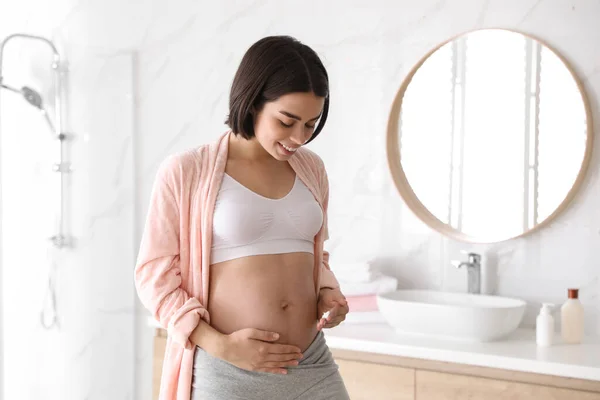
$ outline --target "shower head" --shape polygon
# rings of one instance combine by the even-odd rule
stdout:
[[[43,105],[42,96],[36,91],[26,86],[22,87],[21,89],[17,89],[13,87],[6,85],[2,83],[0,87],[16,93],[21,94],[28,103],[39,109],[44,116],[53,133],[56,133],[52,122],[49,117],[47,112]]]
[[[24,87],[20,90],[26,100],[32,105],[37,108],[41,110],[44,110],[42,102],[42,99],[40,94],[34,90],[28,87]]]

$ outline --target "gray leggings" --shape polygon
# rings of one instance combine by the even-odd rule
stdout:
[[[303,354],[298,366],[288,367],[288,374],[284,375],[262,372],[247,371],[220,359],[211,356],[198,347],[195,353],[191,400],[349,400],[348,394],[333,358],[327,346],[323,333],[319,332],[313,341]]]

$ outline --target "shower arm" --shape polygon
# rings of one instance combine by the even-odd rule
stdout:
[[[50,47],[52,51],[52,65],[54,80],[55,97],[54,108],[54,122],[55,132],[53,132],[54,137],[60,141],[60,162],[53,164],[53,171],[60,173],[60,190],[59,221],[57,234],[49,238],[53,245],[57,248],[71,247],[71,238],[67,237],[65,233],[65,175],[71,171],[70,163],[65,160],[67,154],[66,141],[70,138],[63,129],[62,106],[62,94],[63,90],[61,72],[61,56],[53,42],[43,37],[39,36],[21,33],[8,35],[0,44],[0,86],[3,82],[3,55],[6,44],[13,39],[18,38],[41,41]]]

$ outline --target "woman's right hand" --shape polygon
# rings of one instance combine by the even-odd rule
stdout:
[[[248,370],[284,374],[288,373],[286,367],[298,365],[298,361],[302,358],[301,350],[297,346],[274,343],[279,337],[278,333],[250,328],[245,328],[224,336],[224,341],[220,358],[240,368]]]

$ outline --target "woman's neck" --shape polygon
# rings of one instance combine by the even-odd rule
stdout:
[[[271,155],[263,148],[256,138],[248,140],[233,133],[230,135],[228,157],[229,159],[245,161],[255,163],[266,163],[275,161]]]

